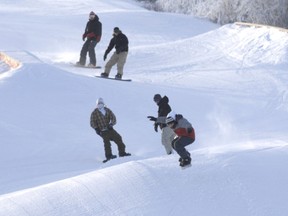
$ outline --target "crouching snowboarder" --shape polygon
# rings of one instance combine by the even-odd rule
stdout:
[[[93,112],[92,113],[90,119],[90,124],[92,128],[94,128],[97,134],[102,137],[104,143],[104,147],[106,160],[102,162],[107,162],[108,160],[116,158],[116,157],[117,156],[112,154],[111,143],[110,141],[114,141],[116,144],[118,148],[119,157],[129,156],[131,155],[130,153],[126,153],[125,149],[126,147],[122,140],[122,138],[113,127],[116,123],[116,117],[112,111],[108,108],[106,107],[102,98],[98,98],[96,102],[96,106],[97,106]]]
[[[179,162],[180,162],[179,166],[183,167],[187,166],[191,164],[191,159],[190,154],[185,148],[187,145],[192,144],[195,140],[195,133],[194,129],[189,121],[186,119],[180,114],[175,114],[174,112],[170,112],[167,116],[166,120],[166,124],[171,128],[173,129],[177,136],[176,136],[172,142],[172,146],[174,150],[178,153],[180,157]]]

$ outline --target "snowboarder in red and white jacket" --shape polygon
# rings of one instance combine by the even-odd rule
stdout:
[[[180,156],[179,163],[180,161],[180,166],[183,167],[191,164],[191,159],[190,154],[185,148],[187,145],[192,144],[195,140],[195,133],[194,128],[193,128],[191,123],[180,114],[176,114],[172,111],[167,115],[166,122],[169,127],[173,129],[176,135],[176,136],[172,142],[172,146],[179,155]]]

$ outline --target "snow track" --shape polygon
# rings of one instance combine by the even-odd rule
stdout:
[[[0,70],[3,75],[0,80],[0,194],[0,215],[19,216],[104,216],[108,215],[117,216],[191,215],[210,216],[286,216],[288,211],[287,202],[288,192],[287,188],[288,144],[287,126],[288,46],[287,33],[273,29],[248,27],[231,24],[222,27],[193,17],[176,14],[151,12],[141,8],[133,0],[102,0],[96,1],[88,0],[78,1],[74,0],[58,1],[54,4],[49,1],[16,0],[1,2],[1,46],[5,54],[19,62],[21,67],[14,69],[1,59]],[[100,70],[90,70],[71,67],[70,63],[78,60],[82,42],[83,26],[91,9],[94,5],[103,24],[103,36],[96,48],[97,61],[103,68],[105,64],[102,58],[110,39],[113,28],[118,25],[130,40],[129,54],[124,75],[134,80],[130,83],[118,82],[93,78]],[[179,166],[178,154],[167,155],[161,144],[160,133],[154,133],[153,123],[147,119],[147,115],[157,115],[157,109],[152,96],[157,93],[168,96],[173,110],[184,115],[195,127],[197,141],[187,147],[192,157],[192,167],[182,170]],[[90,115],[95,107],[97,97],[103,97],[108,107],[112,109],[117,117],[116,129],[121,135],[131,157],[119,158],[103,164],[104,154],[102,140],[89,125]],[[112,143],[113,154],[118,154],[116,146]],[[111,76],[115,75],[117,69],[113,68]]]

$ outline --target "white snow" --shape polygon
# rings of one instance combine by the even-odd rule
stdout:
[[[140,215],[263,216],[286,216],[288,212],[287,202],[288,162],[288,37],[287,33],[271,28],[244,27],[234,24],[221,26],[185,15],[146,11],[131,0],[112,1],[73,0],[59,1],[5,0],[0,2],[0,51],[20,62],[20,67],[13,69],[1,59],[0,64],[0,194],[0,215],[11,216],[59,216]],[[83,41],[81,37],[91,9],[97,13],[103,25],[103,36],[96,48],[98,64],[104,67],[103,55],[110,40],[113,27],[118,26],[129,37],[130,49],[123,77],[133,79],[133,82],[120,82],[93,78],[104,70],[84,69],[73,67],[69,64],[78,60]],[[197,141],[188,147],[192,157],[192,167],[183,170],[178,166],[178,154],[166,155],[160,139],[160,132],[154,132],[152,123],[145,117],[157,114],[157,108],[152,98],[155,93],[167,95],[174,110],[184,115],[195,127]],[[89,127],[90,116],[98,97],[103,97],[106,104],[116,113],[117,121],[115,128],[122,136],[131,157],[119,158],[103,164],[104,154],[102,139]],[[113,151],[117,155],[116,145],[112,143]],[[115,76],[115,66],[110,75]]]

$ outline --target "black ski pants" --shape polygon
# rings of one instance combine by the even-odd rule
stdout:
[[[86,58],[88,51],[89,53],[90,63],[96,66],[96,59],[95,48],[97,44],[97,42],[98,41],[94,40],[87,39],[83,45],[80,54],[80,61],[79,61],[81,65],[85,65],[86,63]]]
[[[195,141],[192,138],[188,137],[181,136],[183,137],[178,137],[173,140],[172,142],[172,146],[173,148],[178,154],[182,159],[190,158],[190,155],[185,148],[188,145],[194,142]]]
[[[100,132],[103,139],[104,145],[105,157],[108,158],[112,155],[111,142],[109,141],[114,141],[118,148],[118,151],[119,155],[123,155],[125,153],[125,149],[126,147],[122,140],[122,137],[118,134],[116,130],[112,129],[111,129]]]

